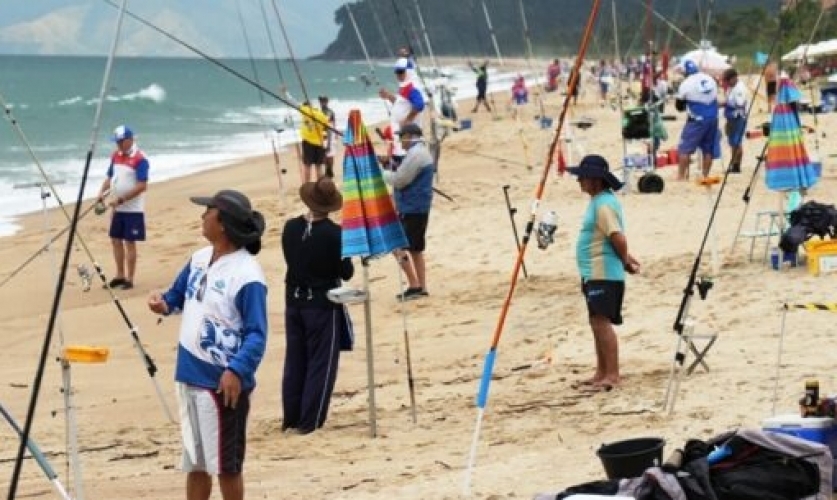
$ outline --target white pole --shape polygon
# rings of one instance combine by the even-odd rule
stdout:
[[[364,303],[367,362],[368,394],[370,428],[370,437],[377,437],[376,411],[375,392],[374,369],[374,351],[372,337],[372,324],[371,301],[372,297],[369,288],[369,264],[368,259],[362,258],[364,289],[366,293],[366,297]]]
[[[504,64],[503,60],[496,37],[490,18],[486,4],[484,0],[482,0],[482,5],[483,11],[486,19],[487,25],[493,44],[498,60],[499,65],[503,66]]]
[[[419,7],[418,0],[414,0],[414,2],[418,17],[420,25],[430,58],[435,70],[439,71],[438,70],[439,67],[435,58],[430,42],[427,29],[420,9]]]

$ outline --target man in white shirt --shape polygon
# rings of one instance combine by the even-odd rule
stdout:
[[[689,176],[689,166],[692,154],[699,148],[702,153],[702,174],[705,178],[709,174],[713,159],[720,158],[720,148],[718,124],[718,89],[716,81],[710,76],[700,71],[696,63],[690,60],[684,60],[681,67],[686,77],[680,85],[675,100],[675,106],[678,111],[686,111],[688,115],[687,122],[684,126],[678,146],[679,165],[678,180],[687,180]]]
[[[726,99],[724,105],[725,131],[731,151],[730,173],[740,173],[743,153],[742,143],[746,127],[746,116],[749,99],[748,92],[745,84],[739,79],[737,71],[732,67],[724,71],[722,78],[723,84],[727,88]]]

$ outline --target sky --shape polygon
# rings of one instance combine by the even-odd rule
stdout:
[[[336,36],[338,27],[334,22],[334,11],[346,0],[127,0],[126,9],[213,57],[248,57],[248,44],[254,57],[288,57],[288,50],[281,32],[274,7],[280,12],[294,56],[304,58],[321,53]],[[119,10],[103,0],[8,0],[0,2],[0,54],[85,55],[106,55],[110,50]],[[126,16],[120,34],[118,53],[124,56],[192,55],[184,49],[154,30]],[[111,0],[118,8],[124,0]]]

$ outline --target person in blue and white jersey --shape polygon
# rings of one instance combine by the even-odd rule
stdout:
[[[163,316],[182,311],[175,375],[180,403],[182,441],[183,445],[182,470],[187,473],[186,497],[191,500],[208,500],[211,495],[213,475],[217,476],[223,500],[244,500],[244,486],[242,474],[246,443],[246,430],[251,394],[255,386],[255,374],[264,355],[268,330],[267,289],[264,273],[255,256],[260,251],[265,225],[263,216],[253,209],[248,198],[236,190],[222,190],[211,197],[192,197],[191,202],[207,207],[202,216],[202,233],[210,244],[194,253],[165,293],[154,293],[147,299],[150,310]]]
[[[726,89],[726,99],[724,103],[725,133],[731,150],[730,173],[740,173],[743,153],[742,144],[746,129],[746,117],[749,100],[749,94],[745,84],[739,79],[738,72],[733,68],[729,68],[722,74],[722,81]]]
[[[682,131],[678,149],[679,163],[678,180],[687,180],[689,176],[689,166],[692,154],[700,148],[702,155],[702,176],[709,176],[713,159],[720,158],[720,134],[718,122],[719,107],[718,100],[718,87],[714,78],[700,70],[694,61],[686,59],[681,64],[681,68],[686,77],[680,84],[675,99],[675,106],[677,111],[687,111],[687,121]]]

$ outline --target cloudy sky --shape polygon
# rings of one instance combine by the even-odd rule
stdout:
[[[337,27],[334,23],[334,12],[345,0],[127,0],[127,9],[180,39],[213,56],[220,57],[247,57],[247,39],[255,56],[273,57],[268,30],[279,57],[287,57],[287,50],[277,21],[274,5],[282,17],[294,54],[298,57],[306,57],[320,53],[336,37]],[[0,54],[66,54],[73,55],[108,54],[119,9],[108,4],[108,0],[7,0],[0,2]],[[191,55],[183,49],[150,28],[126,17],[122,28],[119,49],[120,55]],[[110,0],[119,7],[123,0]],[[243,23],[239,21],[239,6]]]

